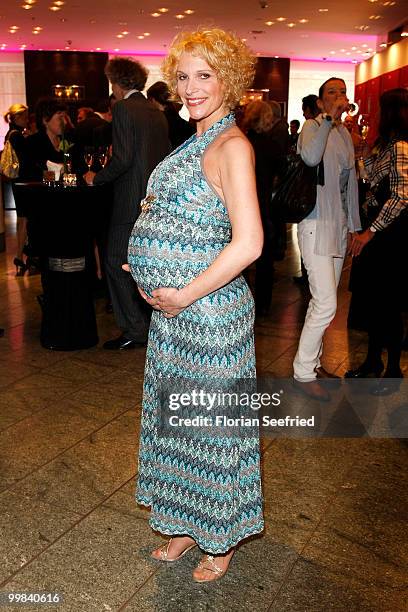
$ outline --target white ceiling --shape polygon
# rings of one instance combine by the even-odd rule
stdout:
[[[386,33],[406,20],[406,2],[402,0],[314,0],[304,3],[288,0],[269,1],[269,6],[262,8],[263,0],[116,0],[68,0],[60,3],[60,10],[54,12],[48,7],[59,5],[50,0],[4,0],[0,12],[0,50],[15,51],[22,49],[47,49],[97,50],[148,55],[165,54],[167,46],[180,29],[191,29],[198,26],[217,27],[233,30],[242,38],[246,38],[250,47],[261,55],[321,60],[360,61],[369,57],[361,54],[374,52],[386,38]],[[169,10],[156,18],[150,15],[163,7]],[[189,9],[195,12],[180,19],[174,17]],[[21,7],[26,2],[35,2],[28,11]],[[38,35],[31,33],[34,27],[43,28]],[[10,26],[19,26],[15,33],[9,33]],[[285,17],[286,21],[278,22],[277,17]],[[265,21],[273,21],[275,25],[265,25]],[[123,32],[129,32],[121,38],[116,37]],[[147,31],[150,35],[138,40]],[[309,20],[300,24],[301,19]],[[319,9],[329,9],[322,13]]]

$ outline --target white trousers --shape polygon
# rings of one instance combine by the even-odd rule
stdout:
[[[337,307],[337,291],[347,247],[347,227],[343,226],[343,257],[337,257],[316,255],[314,251],[316,234],[316,219],[305,219],[298,226],[298,242],[303,261],[307,271],[311,296],[302,331],[296,356],[293,363],[295,379],[302,382],[313,381],[316,377],[316,368],[320,367],[320,359],[323,348],[323,335],[336,313]]]

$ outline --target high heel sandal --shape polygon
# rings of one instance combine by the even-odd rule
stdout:
[[[166,562],[172,562],[176,561],[180,559],[189,551],[197,545],[195,542],[182,551],[177,557],[172,559],[168,558],[169,550],[173,538],[170,538],[167,543],[157,549],[159,556],[157,557],[153,556],[153,552],[151,555],[153,559]]]
[[[193,580],[198,583],[204,583],[211,582],[217,580],[221,578],[227,573],[233,554],[232,554],[230,559],[228,565],[223,569],[217,565],[213,556],[211,555],[206,555],[202,558],[200,562],[193,572]],[[211,572],[212,573],[211,577],[201,577],[197,575],[202,570]]]
[[[17,257],[15,257],[13,261],[13,262],[16,267],[16,276],[24,276],[24,275],[28,268],[28,266],[24,261]]]

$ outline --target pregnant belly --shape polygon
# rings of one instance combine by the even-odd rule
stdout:
[[[167,218],[157,215],[146,215],[142,214],[136,222],[129,240],[128,261],[132,275],[136,283],[149,295],[155,289],[162,287],[174,287],[180,289],[191,281],[210,265],[213,258],[185,241],[185,233],[180,234],[173,219],[171,224]],[[190,230],[186,235],[191,235]]]

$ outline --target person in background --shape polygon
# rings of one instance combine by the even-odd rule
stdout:
[[[318,96],[314,94],[310,94],[302,99],[302,110],[305,120],[314,119],[320,112],[317,102]]]
[[[162,81],[158,81],[148,88],[146,93],[147,97],[157,108],[163,112],[168,122],[169,134],[169,138],[173,149],[175,149],[195,133],[195,126],[180,117],[177,107],[170,99],[170,92],[166,83]]]
[[[330,400],[329,392],[315,379],[339,378],[325,370],[320,361],[323,350],[323,335],[337,312],[337,289],[347,248],[356,232],[361,229],[359,214],[357,182],[355,170],[354,151],[350,135],[341,123],[341,115],[349,106],[344,79],[333,77],[323,83],[319,90],[318,106],[321,112],[316,118],[307,120],[304,124],[298,142],[298,149],[303,161],[311,167],[317,167],[322,160],[324,164],[324,184],[318,184],[316,206],[308,216],[298,224],[298,240],[301,253],[307,271],[311,296],[294,363],[294,384],[297,389],[312,398],[323,401]]]
[[[42,181],[43,175],[43,171],[48,169],[46,163],[48,159],[49,161],[62,164],[64,160],[64,155],[60,145],[67,123],[67,109],[63,103],[57,100],[45,98],[38,102],[36,108],[36,121],[38,132],[26,138],[24,152],[23,175],[21,179],[31,181]]]
[[[288,126],[286,120],[282,118],[282,111],[281,106],[277,101],[271,100],[267,100],[270,106],[273,114],[273,119],[269,137],[275,152],[274,169],[273,167],[274,182],[273,189],[279,178],[285,174],[287,167],[288,158],[287,156],[289,139]],[[274,260],[281,261],[284,257],[286,249],[286,224],[279,219],[273,217],[273,203],[272,205],[272,211],[274,238],[273,237]]]
[[[289,155],[297,155],[297,145],[299,134],[300,122],[296,119],[290,122],[289,127],[289,140],[288,151]]]
[[[112,91],[117,101],[114,106],[112,123],[113,135],[112,158],[107,166],[96,174],[90,170],[83,177],[89,185],[96,184],[114,183],[114,199],[108,234],[108,239],[105,266],[110,296],[116,321],[122,333],[119,337],[105,342],[103,348],[110,350],[132,349],[146,344],[149,321],[149,315],[129,274],[122,270],[122,264],[127,261],[127,251],[130,234],[140,210],[138,205],[144,197],[148,178],[154,168],[170,150],[167,123],[164,115],[147,100],[141,92],[144,88],[148,74],[146,68],[138,62],[125,58],[114,58],[108,62],[105,72],[112,85]]]
[[[266,101],[254,101],[246,105],[241,127],[252,145],[255,153],[255,170],[258,196],[264,233],[264,243],[261,256],[256,260],[255,287],[255,305],[257,317],[268,315],[271,304],[274,275],[274,249],[276,237],[276,231],[272,217],[271,198],[275,178],[279,172],[281,167],[283,150],[275,138],[273,138],[272,127],[274,123],[272,108]]]
[[[112,110],[116,100],[112,93],[107,101],[102,101],[96,105],[96,113],[102,120],[103,118],[105,122],[94,128],[94,144],[95,148],[106,147],[109,149],[109,153],[111,156],[112,136]]]
[[[23,170],[23,156],[26,138],[25,135],[28,123],[28,108],[25,104],[12,104],[3,117],[9,127],[8,131],[5,137],[5,142],[9,141],[15,152],[19,161],[19,177],[21,177]],[[28,268],[27,264],[24,260],[24,248],[27,238],[27,216],[24,204],[24,200],[15,191],[13,187],[14,180],[12,182],[13,194],[16,208],[17,220],[17,252],[13,262],[16,267],[16,276],[23,276]]]
[[[82,122],[93,115],[94,115],[94,111],[93,108],[89,107],[79,107],[77,111],[77,122],[78,124]]]
[[[365,231],[355,236],[351,248],[353,259],[353,275],[351,288],[365,315],[368,333],[368,350],[364,362],[359,366],[346,372],[345,377],[354,379],[372,376],[379,377],[383,371],[382,350],[386,348],[388,356],[387,367],[379,383],[373,390],[374,395],[387,395],[397,389],[403,376],[400,365],[401,350],[403,343],[403,328],[402,311],[408,307],[408,286],[406,268],[408,257],[408,90],[397,88],[383,93],[380,98],[379,135],[372,153],[364,162],[370,186],[367,208],[370,225]]]
[[[314,94],[310,94],[302,99],[302,111],[303,115],[306,120],[313,119],[320,113],[320,111],[317,105],[318,96]],[[298,285],[304,288],[308,288],[308,280],[307,273],[302,257],[301,258],[301,275],[292,277],[293,281]]]

